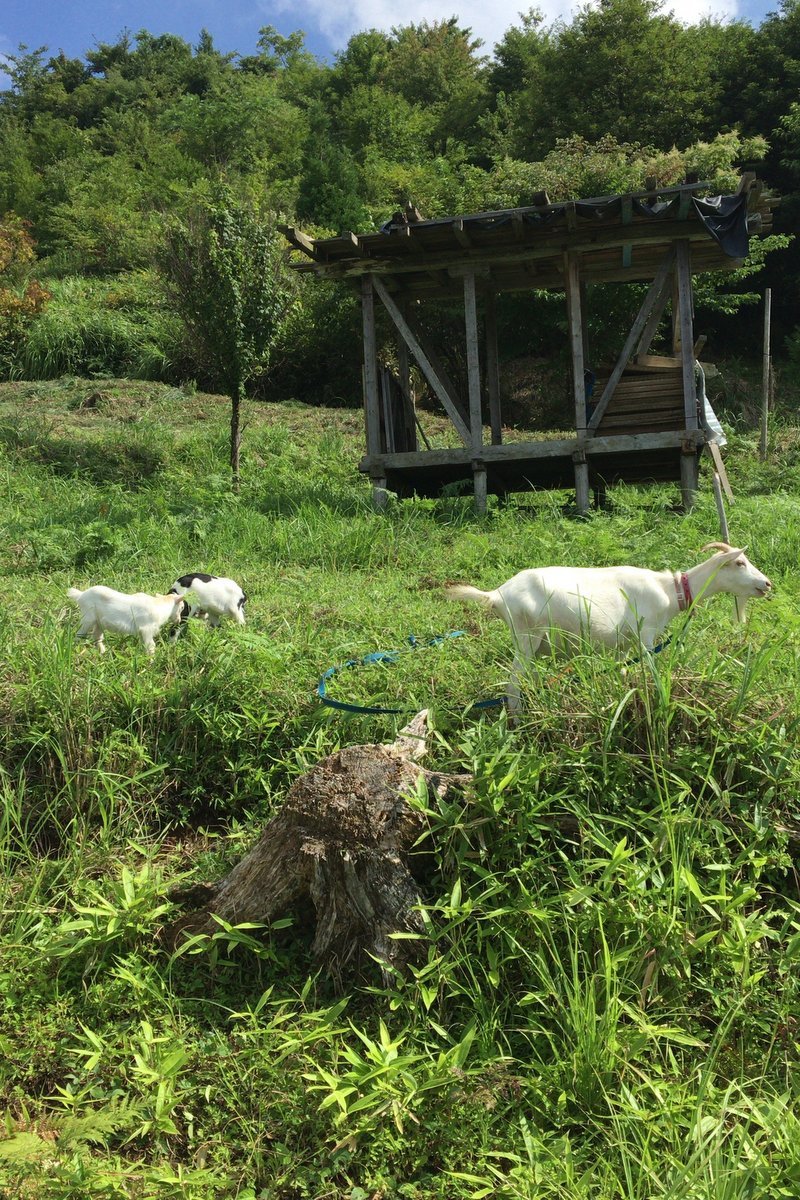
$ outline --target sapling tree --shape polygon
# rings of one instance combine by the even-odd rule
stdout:
[[[198,360],[211,367],[231,401],[230,462],[234,490],[238,490],[240,474],[241,412],[248,382],[266,373],[279,331],[293,303],[295,292],[286,266],[282,241],[273,220],[250,202],[239,198],[226,186],[218,186],[209,200],[197,204],[182,221],[174,224],[166,233],[161,263],[170,300],[183,321]]]

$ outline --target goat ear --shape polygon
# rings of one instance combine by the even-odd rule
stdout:
[[[725,555],[725,562],[732,561],[740,555],[744,553],[744,548],[737,548],[731,547],[728,543],[720,542],[707,543],[703,548],[704,551],[712,550]]]

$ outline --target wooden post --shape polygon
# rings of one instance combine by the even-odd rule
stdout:
[[[496,296],[491,292],[486,294],[485,322],[486,356],[486,373],[489,403],[491,434],[492,445],[502,444],[502,416],[501,411],[496,306]]]
[[[686,431],[692,431],[698,429],[697,396],[695,374],[690,249],[688,240],[679,240],[676,247],[676,265],[678,310],[676,323],[679,334],[684,404],[684,418]],[[698,484],[698,458],[696,449],[693,445],[690,451],[684,448],[681,455],[681,482],[682,504],[684,511],[690,511],[694,506]]]
[[[362,306],[364,366],[363,375],[364,402],[367,448],[369,456],[377,456],[382,452],[380,417],[380,398],[378,374],[373,279],[368,273],[362,277]],[[384,476],[378,477],[372,476],[373,502],[377,509],[384,509],[387,503],[386,480]]]
[[[771,318],[771,288],[766,288],[764,302],[764,332],[762,374],[762,398],[759,451],[761,460],[766,460],[767,452],[768,416],[770,395],[771,358],[770,354]]]
[[[717,510],[720,523],[721,540],[730,544],[730,538],[727,519],[724,506],[724,501],[721,480],[718,472],[714,469],[712,477],[712,482]],[[742,620],[742,610],[741,605],[745,603],[738,597],[734,597],[734,608],[738,622]]]
[[[390,374],[388,368],[384,367],[380,370],[379,376],[382,404],[384,439],[387,453],[392,453],[396,450],[394,413],[392,407],[391,384]]]
[[[588,323],[587,315],[588,305],[587,284],[581,279],[579,286],[579,290],[582,332],[582,342],[584,366],[588,364],[590,360]]]
[[[678,278],[677,265],[672,277],[672,300],[671,304],[672,330],[672,352],[673,356],[679,356],[681,348],[681,341],[679,319],[680,305],[679,301]]]
[[[408,347],[398,330],[397,346],[398,362],[398,373],[404,408],[408,437],[411,443],[410,449],[417,450],[419,445],[417,433],[415,403],[411,382],[410,359]],[[401,303],[400,308],[402,315],[406,320],[405,304]]]
[[[698,429],[697,400],[697,391],[695,377],[694,344],[692,314],[692,291],[689,244],[687,240],[682,240],[677,243],[677,262],[680,346],[686,430]]]
[[[484,512],[486,508],[486,468],[480,457],[483,443],[480,368],[478,336],[476,283],[474,273],[468,272],[464,277],[464,299],[469,402],[471,445],[473,456],[473,470],[475,505],[477,512]]]
[[[577,256],[569,253],[565,257],[565,275],[567,310],[571,352],[576,433],[581,441],[585,438],[587,421],[584,373],[585,367],[584,354],[583,321],[580,292],[580,268]],[[590,504],[588,466],[585,453],[582,449],[573,456],[574,462],[577,510],[581,515],[588,513]]]

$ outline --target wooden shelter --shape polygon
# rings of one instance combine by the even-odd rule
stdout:
[[[685,508],[691,507],[697,486],[699,454],[710,439],[697,391],[692,283],[693,273],[736,269],[745,257],[750,233],[768,233],[774,201],[764,195],[752,172],[745,174],[735,194],[708,198],[709,184],[692,184],[552,205],[544,193],[529,207],[428,220],[409,205],[377,232],[313,240],[295,227],[283,227],[286,238],[304,256],[295,267],[360,288],[363,318],[363,375],[367,452],[359,467],[372,481],[376,503],[384,502],[387,488],[401,495],[437,495],[446,484],[471,480],[478,509],[484,509],[487,491],[500,493],[531,488],[575,487],[578,510],[587,511],[591,494],[616,481],[679,480]],[[496,295],[524,289],[550,289],[565,293],[572,382],[568,438],[503,442],[497,338]],[[650,286],[616,362],[590,371],[585,312],[587,284],[649,280]],[[425,301],[463,297],[467,378],[466,395],[459,395],[415,315]],[[420,449],[409,373],[412,357],[451,420],[461,446]],[[393,374],[379,364],[376,337],[376,302],[384,307],[398,335],[398,372]],[[651,343],[668,306],[672,315],[672,354],[650,355]]]

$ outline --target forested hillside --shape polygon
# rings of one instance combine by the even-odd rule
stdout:
[[[532,11],[484,47],[456,20],[356,33],[331,65],[306,51],[302,32],[283,37],[272,26],[262,29],[256,54],[221,53],[204,30],[193,47],[176,36],[124,35],[73,60],[44,48],[23,48],[7,62],[12,86],[0,97],[0,371],[5,379],[108,373],[220,386],[219,370],[186,339],[184,322],[162,287],[165,233],[217,197],[222,182],[237,204],[255,209],[270,229],[283,220],[318,234],[373,229],[409,199],[428,217],[525,204],[543,187],[553,200],[642,188],[648,178],[665,187],[692,173],[721,191],[733,185],[740,169],[752,168],[783,196],[775,232],[794,227],[800,162],[800,2],[787,0],[756,29],[745,22],[681,24],[652,0],[605,0],[566,23],[547,25]],[[354,300],[311,281],[298,292],[273,346],[249,386],[255,393],[352,404],[359,390],[359,367],[347,345],[356,317]],[[775,291],[776,350],[797,356],[798,257],[792,248],[772,256],[762,274],[699,290],[702,329],[713,335],[715,352],[758,350],[758,322],[735,317],[744,297],[770,283]],[[535,319],[520,320],[520,301],[507,301],[500,315],[507,355],[542,352],[563,315],[559,306],[534,297]],[[606,302],[595,306],[595,345],[615,319]],[[754,262],[762,263],[768,246],[754,246]]]

